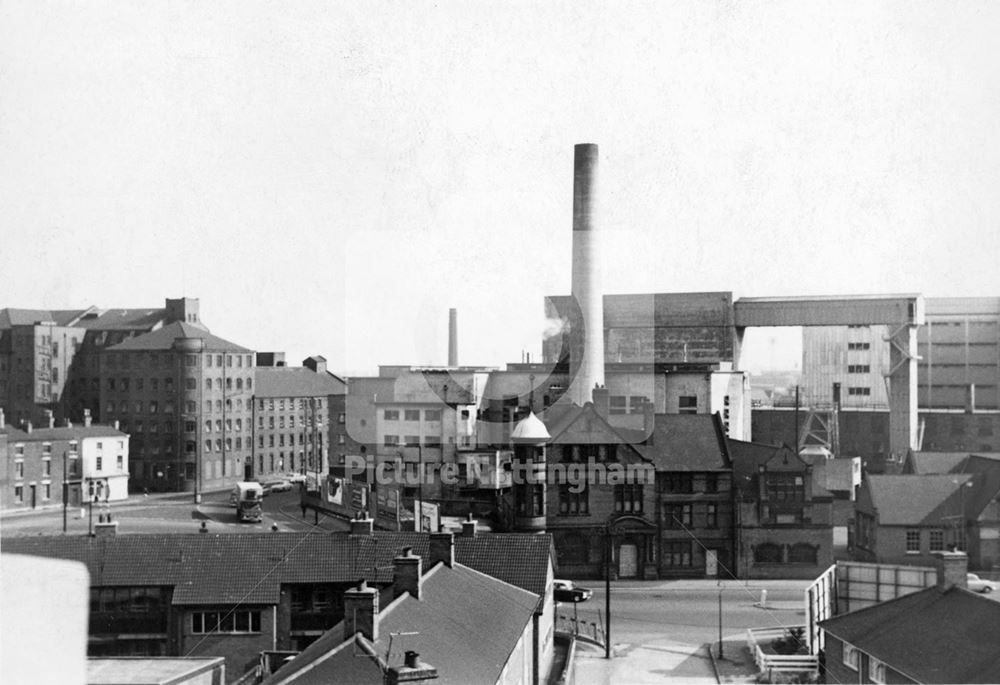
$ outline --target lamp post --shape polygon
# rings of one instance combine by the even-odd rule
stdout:
[[[64,449],[63,456],[63,471],[62,488],[63,510],[62,522],[63,524],[63,532],[67,533],[67,518],[68,498],[67,485],[68,481],[67,464],[67,451]]]

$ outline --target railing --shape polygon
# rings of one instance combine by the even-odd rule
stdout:
[[[556,630],[603,646],[605,645],[605,635],[604,628],[599,611],[598,621],[589,621],[573,616],[557,615]]]
[[[747,629],[747,646],[754,659],[756,665],[759,670],[765,672],[817,672],[819,667],[818,655],[796,654],[790,655],[769,653],[764,647],[774,640],[789,636],[788,628],[772,628],[754,629]]]

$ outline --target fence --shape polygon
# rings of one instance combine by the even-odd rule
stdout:
[[[788,655],[768,653],[771,641],[788,636],[788,628],[770,628],[754,629],[747,629],[747,648],[753,656],[758,670],[766,672],[818,672],[819,662],[818,656],[809,654],[800,654]]]
[[[556,630],[601,646],[605,646],[605,637],[604,626],[599,612],[598,617],[598,621],[589,621],[573,616],[557,615],[557,621]]]

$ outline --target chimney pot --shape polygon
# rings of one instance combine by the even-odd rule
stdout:
[[[378,640],[378,632],[379,594],[377,590],[368,586],[365,580],[361,579],[355,588],[348,590],[344,593],[344,640],[352,639],[356,633],[361,633],[364,637],[373,642]]]
[[[440,562],[444,562],[446,566],[451,567],[454,565],[454,535],[450,532],[435,532],[429,534],[429,565],[433,566]]]
[[[32,433],[33,426],[32,425],[32,421],[29,420],[25,421],[25,430],[28,434]]]
[[[416,599],[421,599],[422,575],[422,557],[412,554],[412,548],[406,546],[400,556],[395,557],[393,561],[394,569],[394,580],[393,587],[394,597],[398,597],[407,592]]]

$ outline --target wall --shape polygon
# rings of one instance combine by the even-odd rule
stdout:
[[[276,612],[276,606],[240,606],[241,609],[261,611],[261,632],[246,634],[193,634],[192,629],[192,614],[197,611],[225,611],[232,607],[197,607],[189,606],[178,612],[179,628],[181,639],[178,654],[186,656],[226,656],[225,668],[228,681],[232,682],[256,666],[259,661],[260,652],[275,649],[275,638],[274,631]]]
[[[833,564],[832,535],[832,527],[811,527],[783,528],[773,527],[771,528],[744,528],[742,532],[743,552],[746,556],[742,560],[744,567],[749,566],[749,577],[757,579],[814,579]],[[796,563],[757,563],[754,558],[754,550],[757,546],[766,543],[773,543],[783,548],[783,558],[787,560],[791,546],[798,543],[804,543],[816,547],[816,564]]]

